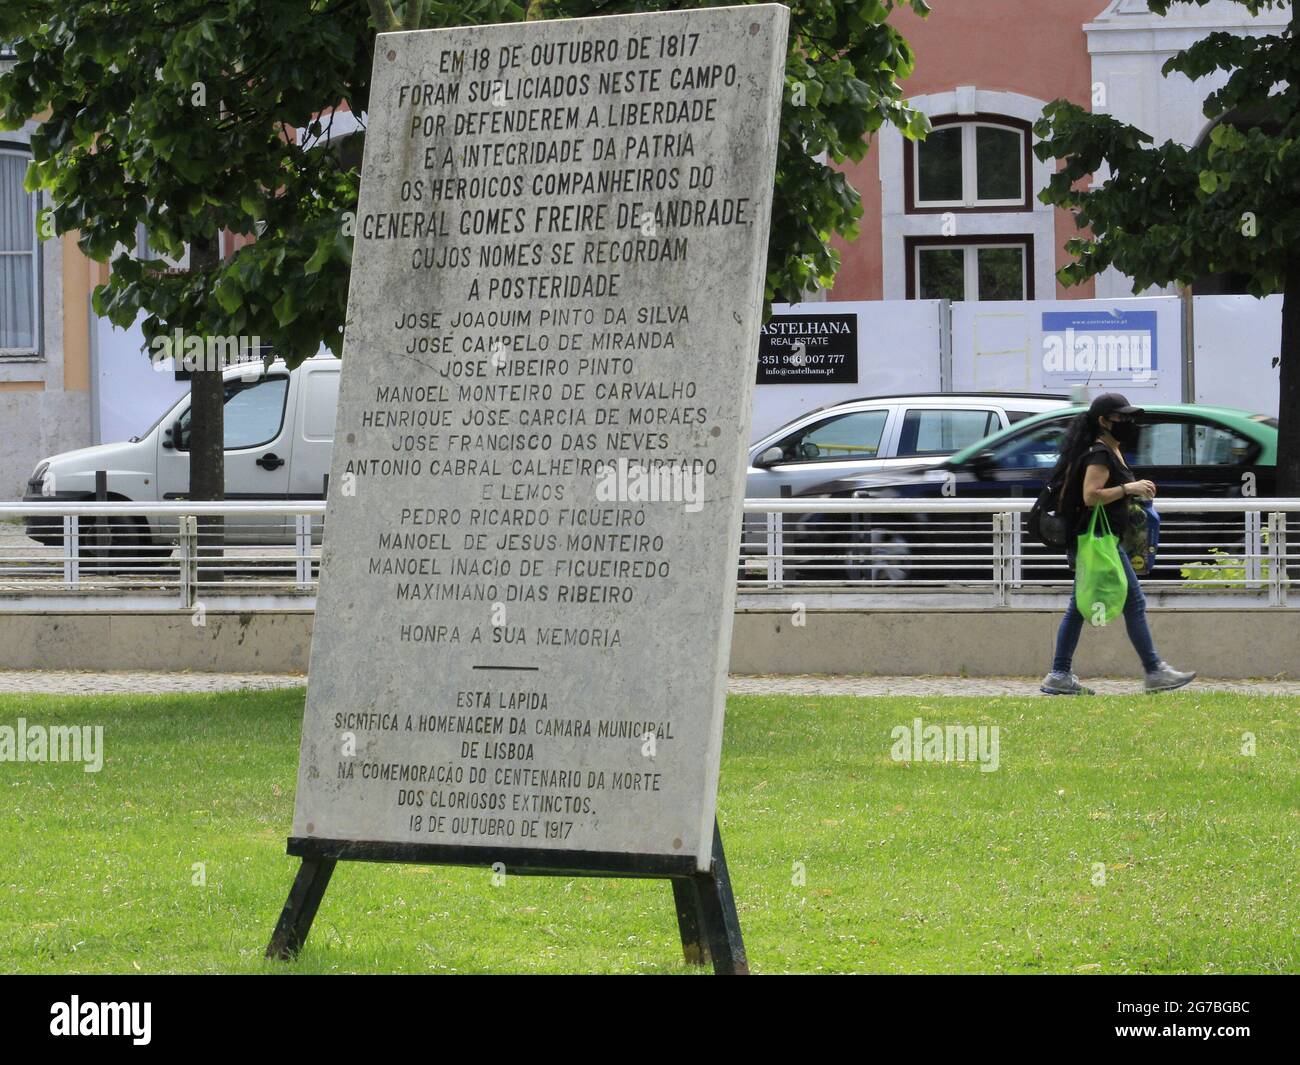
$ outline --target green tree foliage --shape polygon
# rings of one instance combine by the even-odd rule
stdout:
[[[358,175],[333,152],[314,150],[329,124],[312,116],[344,100],[357,113],[367,106],[374,30],[494,23],[524,19],[525,6],[506,0],[392,4],[387,0],[78,0],[18,4],[0,14],[0,37],[19,38],[17,67],[0,81],[0,120],[14,127],[34,114],[49,113],[33,142],[31,185],[49,191],[56,232],[79,231],[82,249],[95,260],[114,258],[112,279],[96,294],[96,308],[120,326],[130,324],[143,309],[147,339],[178,328],[198,335],[259,336],[295,364],[325,343],[339,353],[352,241],[346,219],[357,203]],[[842,173],[822,161],[861,160],[870,134],[890,122],[910,136],[924,136],[928,122],[904,104],[898,82],[913,70],[913,52],[887,20],[897,0],[805,0],[793,3],[766,297],[794,301],[817,285],[829,286],[840,264],[830,239],[855,236],[862,206]],[[172,254],[223,229],[259,237],[227,261],[181,275],[129,259],[119,246],[134,247],[136,223],[145,222],[151,245]],[[559,1],[531,6],[530,17],[568,17],[710,6],[704,3]],[[286,127],[309,130],[301,143],[284,136]],[[905,0],[919,14],[929,13],[925,0]]]
[[[1049,104],[1035,127],[1038,158],[1062,161],[1040,199],[1074,211],[1081,233],[1065,246],[1074,259],[1057,274],[1064,284],[1076,284],[1112,266],[1134,279],[1134,291],[1171,283],[1190,285],[1203,276],[1227,271],[1245,277],[1252,295],[1284,292],[1283,335],[1279,358],[1280,382],[1279,494],[1300,496],[1300,13],[1293,7],[1289,26],[1278,33],[1251,37],[1215,31],[1166,61],[1162,73],[1197,80],[1217,73],[1226,77],[1221,87],[1207,95],[1203,113],[1216,124],[1202,143],[1192,148],[1169,141],[1157,147],[1147,133],[1104,114],[1093,114],[1063,99]],[[1284,4],[1276,0],[1236,0],[1252,14]],[[1162,16],[1176,3],[1206,4],[1209,0],[1151,0],[1151,9]],[[1106,174],[1100,187],[1088,188],[1090,175]]]
[[[910,138],[923,137],[930,129],[927,117],[905,105],[900,82],[912,74],[915,54],[897,29],[886,21],[896,7],[908,7],[924,17],[930,5],[920,0],[787,0],[791,19],[770,234],[765,296],[768,301],[796,302],[817,287],[830,287],[841,261],[831,244],[832,237],[855,238],[862,211],[859,196],[840,170],[824,164],[861,160],[870,146],[868,138],[886,124],[894,125]],[[612,0],[603,4],[586,0],[548,0],[540,5],[546,18],[675,10],[718,6],[706,0]]]
[[[7,0],[0,10],[0,39],[17,40],[17,62],[0,80],[0,125],[16,126],[39,114],[29,185],[47,191],[55,233],[78,232],[80,247],[94,260],[112,259],[111,279],[95,291],[95,309],[121,327],[139,318],[149,342],[179,329],[192,336],[258,337],[294,366],[324,344],[340,354],[359,179],[357,167],[335,150],[321,149],[331,120],[314,116],[344,104],[359,114],[367,108],[375,30],[428,28],[709,6],[705,3],[475,0],[457,2],[365,0]],[[905,106],[898,82],[914,68],[912,51],[886,18],[899,5],[927,14],[925,0],[794,0],[766,291],[767,299],[796,300],[815,286],[830,284],[840,263],[830,239],[855,236],[861,208],[856,192],[829,162],[861,159],[867,137],[888,122],[914,137],[929,129],[924,117]],[[220,380],[195,378],[191,493],[203,499],[220,495]],[[173,256],[191,248],[190,270],[181,273],[129,257],[142,221],[151,245]],[[215,253],[217,235],[226,231],[258,238],[224,260]],[[200,464],[210,473],[201,492],[193,484]]]

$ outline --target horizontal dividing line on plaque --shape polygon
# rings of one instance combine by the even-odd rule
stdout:
[[[532,666],[490,665],[475,665],[471,668],[475,670],[496,671],[540,671],[540,667]]]
[[[692,877],[698,874],[696,856],[680,854],[644,854],[527,848],[405,843],[385,841],[342,840],[311,837],[288,837],[287,854],[301,858],[352,861],[394,862],[491,867],[499,863],[512,875],[577,875],[581,876],[661,878]]]

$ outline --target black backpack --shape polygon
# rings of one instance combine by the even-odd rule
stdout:
[[[1077,521],[1077,508],[1066,504],[1063,497],[1074,471],[1073,462],[1065,471],[1059,472],[1043,487],[1028,516],[1026,523],[1026,530],[1029,536],[1048,547],[1066,548],[1074,537]]]

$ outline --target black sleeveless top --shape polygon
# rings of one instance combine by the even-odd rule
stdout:
[[[1107,467],[1108,476],[1103,488],[1118,487],[1135,480],[1135,476],[1122,457],[1118,457],[1106,444],[1099,441],[1094,443],[1081,461],[1085,471],[1088,466],[1103,465]],[[1126,496],[1105,506],[1112,533],[1122,535],[1128,523],[1129,500]],[[1078,533],[1085,531],[1091,519],[1092,508],[1083,506],[1081,498],[1084,475],[1080,473],[1076,490],[1080,496],[1080,515],[1078,525]]]

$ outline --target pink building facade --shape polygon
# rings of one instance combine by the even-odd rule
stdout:
[[[1069,289],[1059,284],[1054,273],[1069,260],[1063,245],[1078,231],[1070,214],[1042,204],[1037,198],[1056,164],[1033,156],[1031,127],[1046,103],[1061,97],[1138,126],[1156,138],[1195,144],[1209,127],[1201,111],[1204,96],[1221,81],[1162,77],[1160,67],[1175,52],[1215,29],[1244,33],[1276,32],[1290,15],[1284,10],[1251,19],[1241,5],[1227,0],[1178,5],[1165,17],[1154,16],[1144,0],[938,0],[927,20],[901,10],[891,17],[917,52],[916,71],[904,86],[911,104],[929,115],[934,130],[923,145],[907,141],[893,128],[882,130],[861,162],[844,168],[865,206],[858,239],[838,244],[843,264],[829,300],[944,298],[955,300],[1074,299],[1133,295],[1128,279],[1113,272]]]

